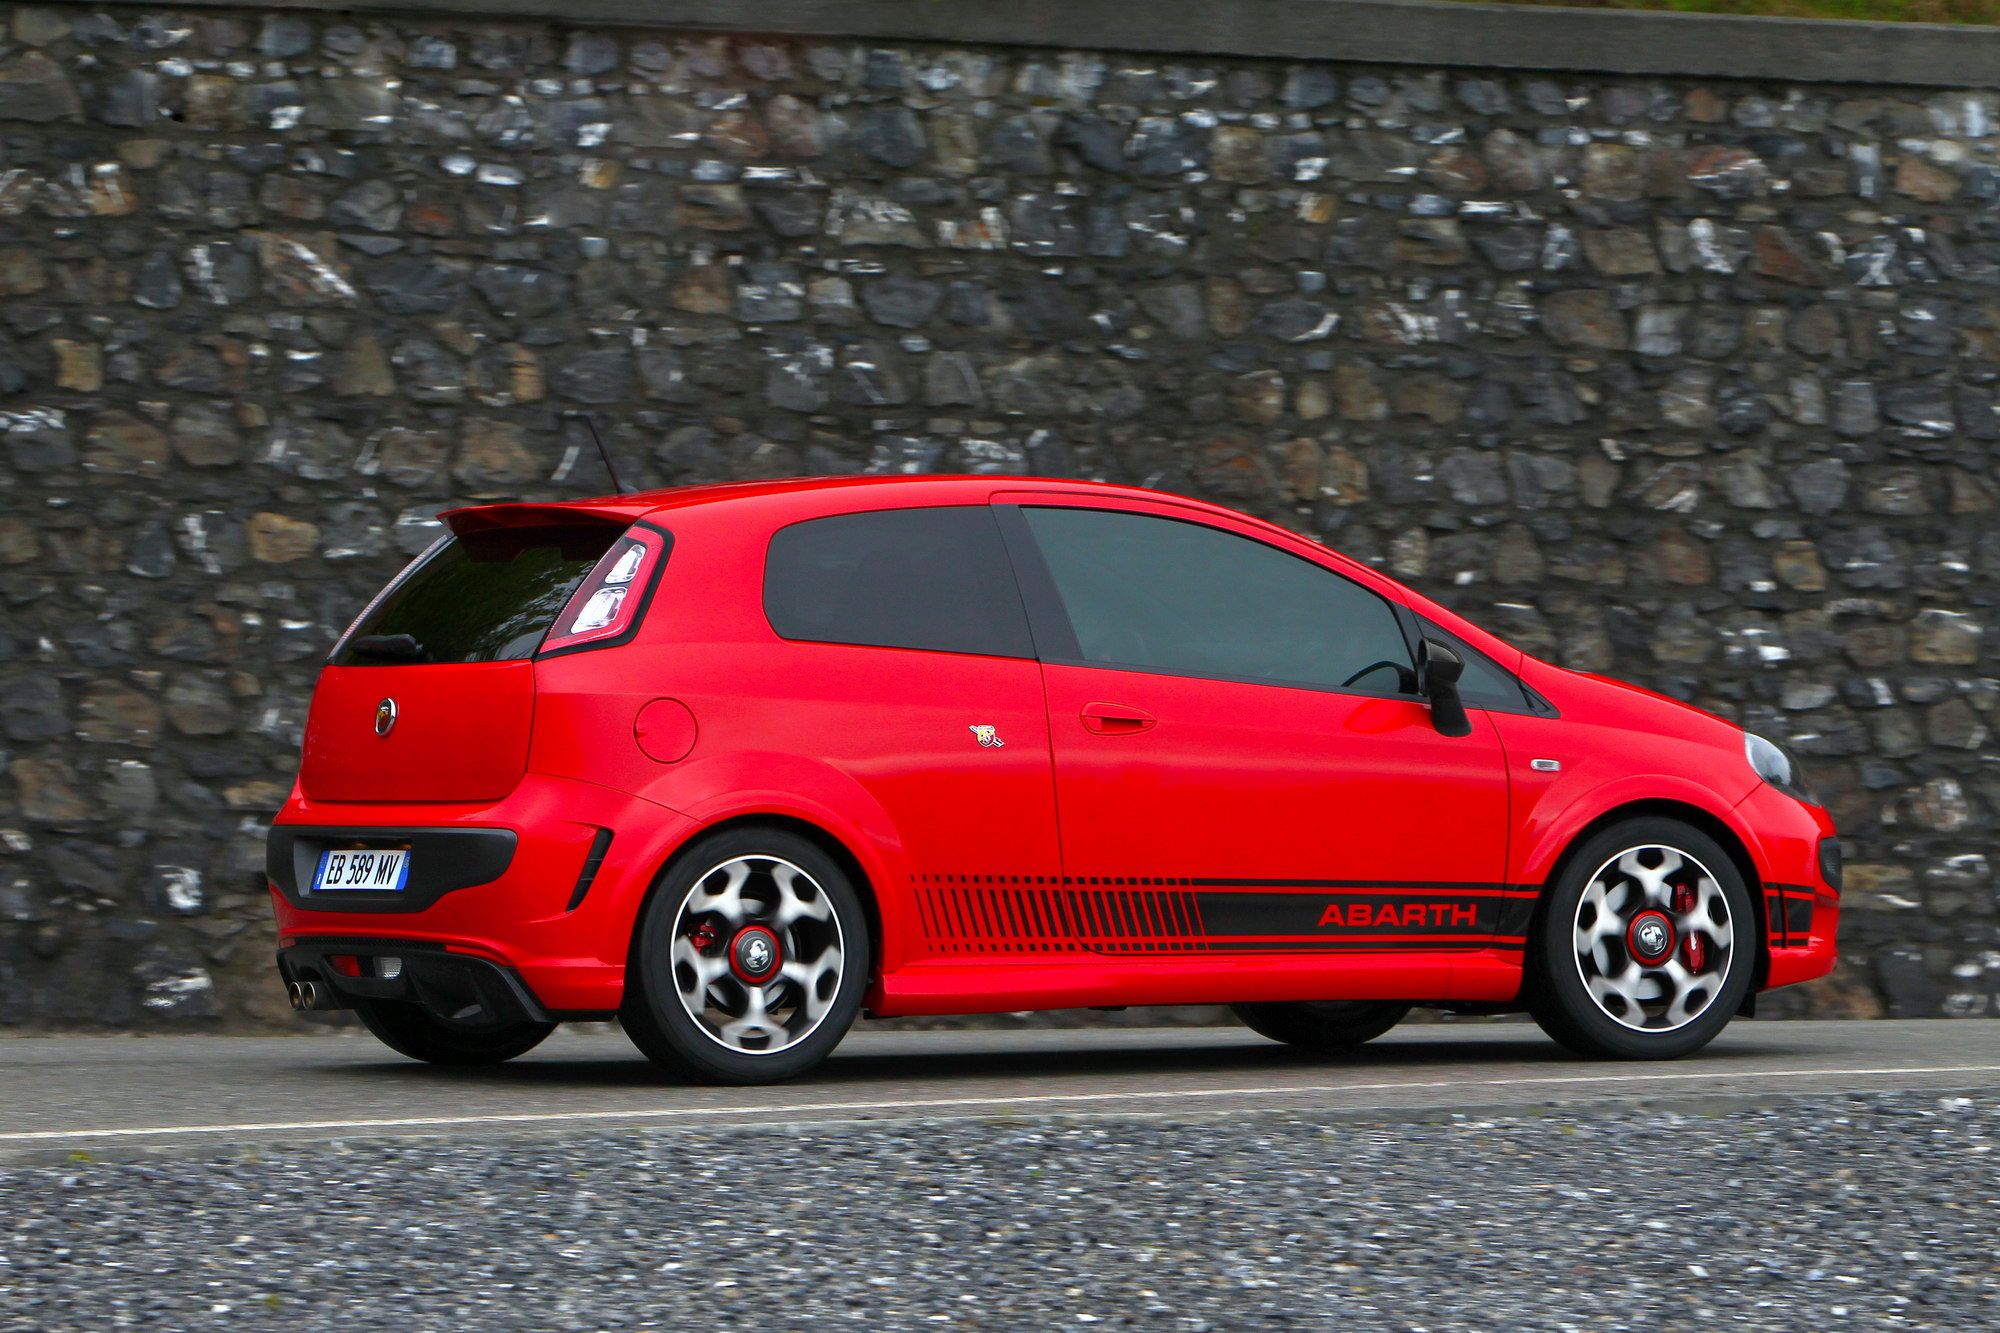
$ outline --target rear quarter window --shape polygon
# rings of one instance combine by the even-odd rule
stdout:
[[[998,527],[989,509],[983,505],[922,508],[839,515],[794,524],[773,535],[767,559],[763,604],[773,630],[786,639],[1014,657],[1035,655],[1024,611]]]
[[[523,659],[532,656],[566,602],[621,532],[615,524],[483,531],[451,539],[429,555],[372,607],[335,652],[335,665],[455,664]]]

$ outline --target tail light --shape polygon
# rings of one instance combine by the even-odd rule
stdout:
[[[633,635],[651,597],[671,543],[667,532],[637,523],[619,536],[574,592],[542,642],[538,656],[547,656],[623,643]]]

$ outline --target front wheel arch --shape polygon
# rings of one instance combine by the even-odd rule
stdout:
[[[1652,817],[1669,819],[1684,823],[1709,836],[1724,850],[1751,895],[1756,944],[1750,994],[1752,998],[1764,987],[1770,968],[1769,926],[1764,900],[1763,882],[1754,858],[1743,840],[1729,824],[1704,808],[1673,800],[1661,799],[1629,802],[1604,811],[1570,837],[1540,886],[1530,933],[1531,939],[1540,930],[1553,890],[1581,848],[1603,829],[1629,820]]]

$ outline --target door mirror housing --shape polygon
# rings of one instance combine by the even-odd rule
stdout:
[[[1455,737],[1470,735],[1472,728],[1458,691],[1457,683],[1464,670],[1464,662],[1453,649],[1438,640],[1426,637],[1419,642],[1417,663],[1417,692],[1429,701],[1434,726],[1440,735]]]

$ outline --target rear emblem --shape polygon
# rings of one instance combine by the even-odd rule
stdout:
[[[979,745],[984,748],[1000,748],[1004,747],[1004,741],[998,736],[996,728],[992,725],[976,724],[969,727],[976,738]]]
[[[398,708],[394,698],[384,698],[376,707],[374,719],[374,732],[379,737],[386,737],[393,729],[398,718]]]

